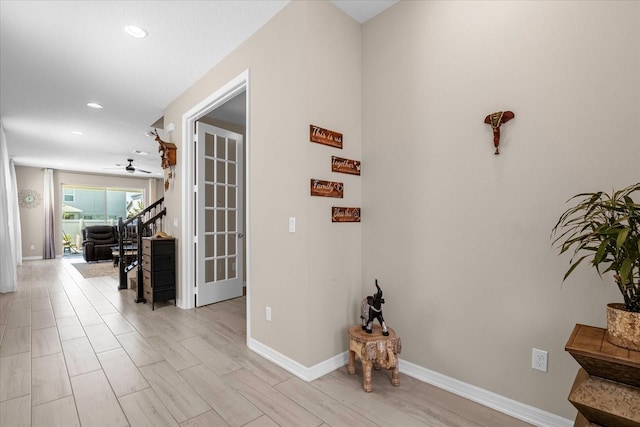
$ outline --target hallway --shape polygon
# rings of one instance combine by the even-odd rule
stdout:
[[[360,365],[356,376],[350,376],[342,368],[308,384],[249,350],[245,343],[245,298],[239,298],[197,309],[182,310],[169,303],[159,303],[154,312],[149,305],[135,304],[133,290],[118,291],[115,277],[84,278],[64,259],[25,262],[19,269],[18,293],[0,295],[0,426],[260,426],[396,426],[519,427],[527,424],[401,374],[400,388],[392,388],[386,371],[374,371],[373,376],[373,393],[363,393]]]

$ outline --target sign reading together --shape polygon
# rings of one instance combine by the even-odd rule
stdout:
[[[333,172],[346,173],[346,174],[359,175],[361,174],[361,161],[353,160],[332,156],[332,160],[331,165]]]

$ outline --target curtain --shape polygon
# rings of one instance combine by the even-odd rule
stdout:
[[[16,182],[11,180],[15,175],[13,164],[9,162],[8,151],[5,133],[1,121],[0,123],[0,233],[0,293],[14,292],[17,287],[17,257],[19,256],[21,262],[21,254],[15,253],[16,245],[16,239],[21,239],[20,234],[19,220],[17,203]],[[16,229],[15,223],[19,224]]]
[[[56,257],[55,250],[55,219],[55,211],[54,190],[53,173],[53,169],[45,169],[44,180],[44,190],[43,201],[45,226],[44,235],[44,250],[43,259],[53,259]]]
[[[12,256],[13,254],[15,263],[18,267],[22,265],[22,241],[20,217],[18,198],[17,181],[15,166],[13,159],[10,159],[10,171],[12,188],[10,208],[10,212],[12,215],[10,223],[11,225],[10,230],[13,234],[13,240],[14,238]]]

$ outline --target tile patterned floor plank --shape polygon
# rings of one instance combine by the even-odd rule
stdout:
[[[9,400],[31,394],[31,374],[32,368],[31,364],[32,360],[30,352],[27,352],[8,356],[0,357],[0,402]]]
[[[116,427],[123,426],[130,426],[102,370],[99,370],[76,376],[71,378],[72,387],[80,419],[83,427],[95,427],[111,426]]]

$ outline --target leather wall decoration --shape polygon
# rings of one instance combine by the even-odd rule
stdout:
[[[500,131],[500,126],[515,117],[514,113],[510,111],[500,111],[489,114],[485,117],[484,122],[491,125],[493,132],[493,140],[495,148],[495,155],[499,155]]]

